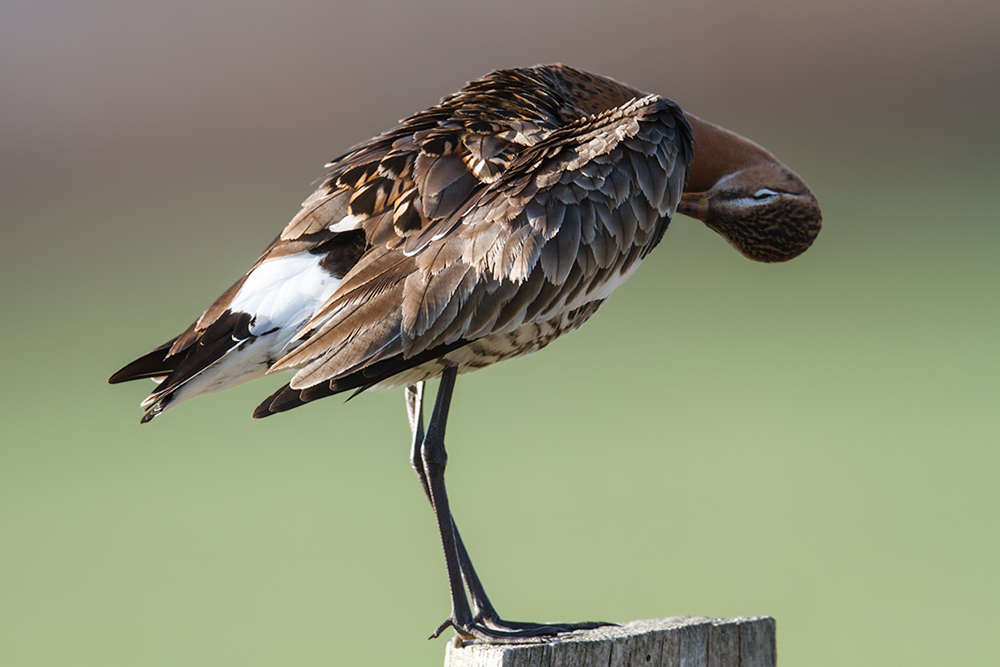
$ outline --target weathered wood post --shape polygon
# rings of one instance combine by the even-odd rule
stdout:
[[[576,632],[538,643],[503,646],[469,642],[460,647],[450,641],[446,651],[445,667],[776,667],[776,639],[774,618],[763,617],[719,619],[702,617],[678,617],[672,618],[634,621],[623,625]]]

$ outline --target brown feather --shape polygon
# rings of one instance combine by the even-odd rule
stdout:
[[[603,301],[604,280],[617,284],[656,241],[679,202],[692,152],[690,129],[677,105],[605,78],[558,65],[494,72],[332,161],[319,187],[256,263],[291,252],[320,251],[328,241],[352,234],[341,255],[328,258],[343,278],[336,291],[295,335],[288,353],[271,365],[270,370],[299,369],[291,383],[262,404],[259,414],[271,414],[335,392],[390,380],[401,372],[436,373],[447,363],[469,363],[468,369],[538,349],[564,331],[578,327]],[[170,347],[170,354],[192,344],[222,315],[241,286],[240,280]]]

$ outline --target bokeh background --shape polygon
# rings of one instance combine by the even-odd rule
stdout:
[[[774,615],[782,665],[986,664],[994,660],[1000,586],[1000,366],[999,171],[1000,5],[992,0],[870,2],[619,0],[615,2],[195,2],[6,0],[0,7],[0,186],[3,368],[0,388],[0,665],[440,665],[445,644],[424,639],[448,613],[445,576],[432,517],[408,464],[408,435],[401,392],[329,400],[262,422],[248,418],[253,406],[284,380],[273,378],[193,401],[140,428],[138,402],[152,385],[106,386],[108,374],[181,330],[242,272],[297,209],[325,161],[494,68],[563,61],[670,97],[692,112],[763,143],[811,184],[825,212],[825,228],[811,251],[785,266],[753,265],[696,221],[678,217],[658,250],[587,326],[539,354],[460,378],[449,427],[450,489],[458,521],[495,603],[506,617],[530,620],[626,620],[677,615]]]

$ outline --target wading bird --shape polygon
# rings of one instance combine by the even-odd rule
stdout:
[[[257,407],[252,416],[266,417],[339,392],[404,386],[412,434],[411,461],[436,516],[450,587],[452,612],[432,637],[451,625],[460,636],[495,642],[515,642],[601,624],[536,624],[505,621],[497,614],[476,574],[449,509],[445,486],[445,427],[456,375],[539,350],[562,334],[580,327],[659,243],[675,211],[700,219],[752,260],[782,262],[805,252],[821,228],[821,212],[807,184],[763,148],[733,133],[687,114],[672,102],[606,78],[560,65],[496,71],[330,162],[323,183],[250,269],[183,333],[115,373],[110,383],[153,377],[159,385],[143,402],[143,423],[190,398],[286,369],[296,371],[289,382]],[[424,381],[441,378],[430,421],[422,427]]]

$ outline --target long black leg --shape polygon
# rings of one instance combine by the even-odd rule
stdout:
[[[449,367],[443,374],[430,424],[425,434],[423,427],[423,382],[406,388],[407,410],[413,438],[411,453],[411,463],[435,513],[444,550],[451,591],[452,611],[450,618],[440,625],[431,637],[435,637],[452,625],[460,635],[501,643],[515,643],[575,630],[599,627],[607,623],[593,622],[551,625],[547,624],[511,622],[501,619],[492,605],[476,573],[449,509],[444,479],[447,456],[444,444],[444,433],[457,370]],[[466,586],[472,598],[475,616],[465,595]]]
[[[420,448],[420,455],[426,492],[430,500],[437,522],[443,549],[451,596],[452,609],[449,619],[439,627],[433,636],[437,636],[449,625],[455,626],[456,631],[473,637],[474,619],[465,592],[459,559],[454,527],[449,507],[444,481],[444,473],[447,461],[444,439],[448,413],[458,368],[449,367],[442,375],[431,418]]]
[[[475,622],[485,620],[491,624],[502,623],[487,595],[483,586],[473,566],[456,524],[452,518],[452,526],[458,553],[459,565],[463,580],[471,595]],[[406,388],[407,411],[413,438],[411,449],[411,464],[429,501],[433,504],[422,460],[422,450],[424,438],[423,415],[423,407],[424,381]]]

